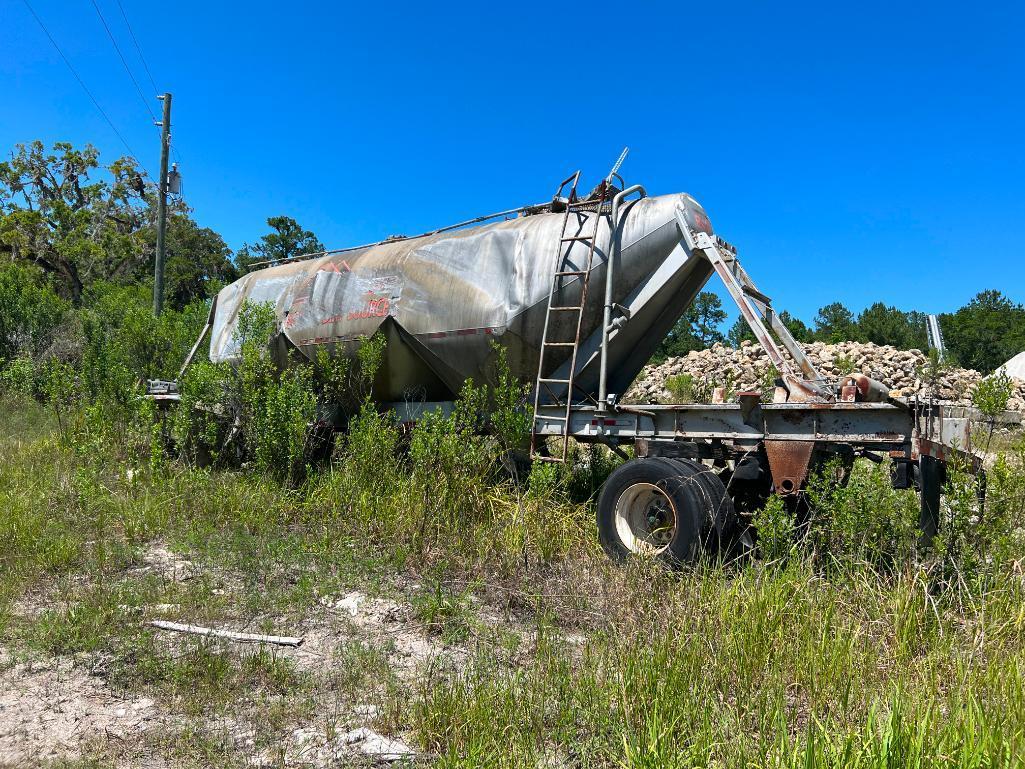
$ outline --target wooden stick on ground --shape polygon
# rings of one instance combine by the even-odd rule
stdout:
[[[208,628],[201,626],[178,623],[160,620],[154,620],[146,623],[159,629],[208,636],[218,637],[239,642],[249,642],[275,644],[284,646],[297,647],[303,643],[304,638],[254,634]]]

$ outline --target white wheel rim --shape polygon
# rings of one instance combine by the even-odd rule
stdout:
[[[672,500],[663,489],[648,483],[635,483],[623,490],[617,500],[615,510],[615,524],[618,537],[625,547],[634,554],[651,556],[658,555],[668,548],[675,534],[676,524],[676,512]]]

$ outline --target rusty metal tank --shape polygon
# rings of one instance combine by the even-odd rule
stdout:
[[[282,264],[249,273],[217,294],[212,323],[210,357],[215,362],[236,360],[239,351],[235,332],[239,311],[245,301],[272,303],[278,322],[278,349],[292,349],[312,360],[321,348],[333,355],[353,356],[364,339],[379,332],[386,336],[385,360],[375,384],[374,397],[383,402],[450,400],[468,378],[480,382],[489,378],[496,353],[491,343],[504,345],[512,374],[529,384],[535,380],[552,276],[559,258],[564,214],[548,210],[474,227],[387,242]],[[612,293],[620,317],[608,340],[610,392],[623,392],[712,273],[709,264],[681,247],[675,211],[682,206],[692,228],[712,233],[703,209],[687,194],[641,198],[623,205],[618,218]],[[594,229],[593,217],[600,217],[587,299],[584,308],[576,381],[581,390],[596,392],[607,258],[613,235],[609,217],[595,210],[570,213],[566,235],[589,235]],[[550,331],[550,338],[574,338],[576,314],[563,313]],[[558,305],[579,304],[582,278],[567,281],[555,299]],[[586,265],[588,243],[572,243],[563,270]],[[546,368],[567,367],[568,349],[560,356],[546,355]]]

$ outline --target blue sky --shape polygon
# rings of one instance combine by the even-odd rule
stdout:
[[[185,195],[198,221],[219,231],[234,248],[263,234],[267,215],[291,214],[333,248],[410,233],[549,197],[559,179],[580,167],[589,183],[601,177],[625,144],[632,148],[623,175],[655,194],[687,190],[705,205],[718,232],[736,245],[748,270],[776,305],[810,321],[819,306],[838,299],[856,311],[875,301],[934,312],[954,310],[981,289],[996,288],[1025,302],[1025,126],[1024,6],[1014,3],[665,3],[490,4],[394,3],[155,3],[121,0],[160,89],[174,93],[174,142],[181,160]],[[40,30],[22,0],[0,3],[0,148],[36,138],[96,144],[108,161],[126,152]],[[89,0],[29,0],[116,126],[152,174],[157,169],[158,137]],[[152,92],[115,0],[96,0],[147,96]]]

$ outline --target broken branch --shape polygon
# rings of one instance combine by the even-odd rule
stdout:
[[[147,623],[151,626],[160,629],[206,636],[219,637],[238,642],[245,642],[266,643],[284,646],[297,647],[303,643],[303,637],[292,637],[254,634],[223,630],[194,625],[183,624],[160,620],[154,620]]]

